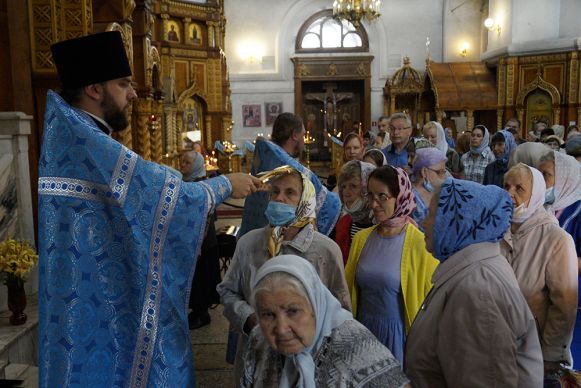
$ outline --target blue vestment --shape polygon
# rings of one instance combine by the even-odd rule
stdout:
[[[341,203],[337,194],[327,190],[320,181],[316,175],[293,158],[281,147],[270,141],[257,138],[251,172],[253,176],[261,172],[269,171],[277,167],[288,165],[296,169],[308,177],[313,184],[317,193],[316,202],[316,207],[317,229],[320,233],[327,235],[331,233],[340,214],[341,207]],[[268,222],[264,214],[268,203],[268,193],[264,192],[257,192],[247,197],[245,203],[240,231],[238,237],[242,236],[249,231],[267,226]]]
[[[185,183],[169,169],[147,161],[100,131],[88,115],[69,106],[54,92],[48,91],[41,158],[39,164],[39,300],[40,320],[39,345],[40,349],[39,378],[41,387],[194,387],[195,383],[191,343],[187,319],[188,296],[208,212],[230,194],[231,186],[227,178],[221,177],[198,183]]]

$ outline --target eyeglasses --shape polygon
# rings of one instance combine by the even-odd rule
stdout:
[[[445,168],[440,170],[436,170],[428,167],[425,168],[435,173],[440,177],[445,177],[447,173],[447,170]]]
[[[380,193],[376,195],[370,192],[369,191],[366,195],[366,199],[369,204],[373,203],[374,200],[380,204],[385,204],[389,199],[394,198],[386,193]]]
[[[406,127],[396,128],[398,127],[392,127],[390,126],[389,130],[394,132],[399,131],[403,131],[408,129],[412,129],[411,128],[410,126]]]

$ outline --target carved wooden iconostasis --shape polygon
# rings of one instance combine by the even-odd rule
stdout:
[[[60,87],[50,52],[50,46],[57,41],[99,32],[115,30],[120,31],[123,36],[137,86],[138,99],[133,103],[130,127],[113,135],[121,142],[147,159],[176,166],[179,154],[184,149],[184,135],[188,128],[190,117],[196,117],[194,128],[202,131],[202,142],[210,149],[216,139],[230,140],[231,117],[230,94],[225,57],[223,51],[225,21],[222,1],[210,0],[203,2],[159,0],[28,0],[28,19],[30,23],[30,41],[33,93],[35,103],[36,135],[32,147],[37,155],[41,137],[42,121],[46,91]]]
[[[177,167],[179,154],[183,149],[183,135],[188,129],[189,115],[198,114],[195,122],[202,133],[202,140],[207,149],[212,148],[215,139],[230,140],[231,119],[230,89],[224,52],[225,17],[222,0],[193,1],[161,0],[29,0],[10,2],[6,10],[6,19],[10,34],[8,42],[9,64],[12,68],[11,87],[7,93],[13,101],[12,108],[33,115],[32,134],[29,138],[29,156],[33,203],[37,202],[38,161],[40,152],[46,94],[49,89],[58,90],[60,86],[49,47],[55,42],[99,32],[116,30],[121,32],[133,73],[138,98],[130,109],[130,126],[126,129],[114,134],[115,138],[147,159]]]
[[[581,70],[579,64],[580,51],[573,52],[501,58],[498,65],[498,84],[499,116],[503,116],[504,120],[513,116],[518,117],[521,122],[521,136],[526,137],[526,133],[533,129],[534,122],[541,120],[546,122],[549,126],[557,124],[568,126],[570,122],[581,122],[581,107],[580,103],[581,89]]]

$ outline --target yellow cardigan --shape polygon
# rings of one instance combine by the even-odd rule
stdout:
[[[404,305],[404,317],[405,329],[407,334],[424,299],[432,287],[432,275],[439,262],[426,250],[423,232],[409,223],[406,227],[406,234],[403,245],[400,276]],[[351,246],[348,261],[345,270],[347,283],[351,296],[353,317],[357,317],[358,304],[357,300],[358,288],[355,278],[358,264],[362,250],[369,236],[377,226],[360,230],[354,237]]]

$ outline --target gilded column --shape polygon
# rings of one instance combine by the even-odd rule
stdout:
[[[175,134],[176,138],[176,149],[179,154],[183,151],[183,140],[182,133],[184,125],[183,122],[183,115],[176,112],[176,121],[174,129]]]
[[[389,110],[389,115],[394,115],[392,114],[396,113],[395,101],[395,97],[394,95],[390,95],[389,102],[390,103]]]
[[[149,126],[151,113],[151,106],[152,100],[140,98],[134,103],[135,111],[134,116],[136,119],[133,127],[134,135],[134,147],[136,152],[146,159],[151,160],[151,143]]]
[[[175,149],[175,139],[173,135],[174,128],[172,124],[176,121],[172,118],[173,112],[172,106],[163,105],[164,117],[164,125],[163,129],[165,136],[166,141],[165,148],[164,152],[170,155],[170,159]]]
[[[443,116],[443,112],[440,110],[436,110],[436,120],[438,123],[442,123]]]
[[[210,115],[206,115],[205,120],[205,132],[204,130],[206,148],[208,149],[212,148],[213,150],[212,133],[212,119]]]
[[[499,130],[503,128],[503,116],[504,110],[502,109],[498,109],[497,112],[497,126],[496,130]]]
[[[553,110],[553,124],[560,124],[560,115],[561,111],[560,107],[555,107]]]
[[[524,109],[520,108],[521,109],[517,109],[517,116],[521,124],[521,137],[523,133],[523,129],[524,129],[528,128],[526,126],[527,123],[524,122]],[[525,133],[525,137],[524,137],[526,140],[526,130]]]
[[[150,125],[150,138],[151,160],[159,163],[162,161],[163,152],[162,154],[162,126],[161,121],[162,117],[160,111],[162,107],[160,105],[157,101],[152,101],[152,119],[155,115],[155,120],[151,120]]]
[[[581,107],[578,107],[577,112],[577,124],[578,126],[580,122],[581,124]]]
[[[472,129],[474,126],[474,119],[473,110],[466,110],[467,115],[466,126],[467,130],[472,130]]]

